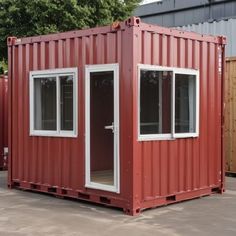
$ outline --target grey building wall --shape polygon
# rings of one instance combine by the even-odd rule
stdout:
[[[236,19],[226,19],[228,20],[223,20],[210,22],[206,22],[198,24],[195,24],[179,27],[176,28],[195,32],[202,34],[219,35],[223,35],[227,37],[226,54],[227,57],[236,56]]]
[[[236,0],[164,0],[160,2],[156,2],[140,6],[135,10],[134,15],[141,17],[142,21],[149,23],[170,27],[187,25],[188,24],[195,24],[207,21],[212,21],[217,19],[230,18],[236,15]]]

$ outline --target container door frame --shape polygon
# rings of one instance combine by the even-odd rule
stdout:
[[[119,64],[99,64],[95,65],[85,65],[85,187],[95,189],[107,191],[111,192],[120,193],[120,168],[119,145]],[[108,71],[113,71],[114,75],[114,87],[113,85],[114,93],[114,134],[113,138],[114,146],[114,152],[113,156],[114,160],[114,185],[112,186],[91,182],[90,156],[90,72],[106,72]]]

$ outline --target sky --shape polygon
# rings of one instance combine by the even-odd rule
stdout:
[[[143,0],[141,4],[141,5],[154,2],[160,1],[162,0]]]

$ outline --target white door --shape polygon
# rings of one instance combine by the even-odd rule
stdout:
[[[85,121],[86,125],[85,129],[86,167],[86,180],[85,187],[120,193],[119,192],[119,68],[118,64],[104,64],[102,65],[87,65],[85,69],[86,78],[85,79]]]

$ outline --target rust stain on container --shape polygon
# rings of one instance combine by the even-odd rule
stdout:
[[[0,75],[0,169],[2,170],[6,170],[7,168],[7,164],[8,146],[8,81],[7,76],[3,75]]]
[[[236,57],[231,57],[226,59],[226,66],[225,87],[225,116],[224,114],[225,120],[225,127],[224,131],[225,139],[224,138],[225,146],[226,168],[227,172],[235,174],[236,172]]]
[[[221,193],[224,189],[224,180],[222,130],[222,86],[224,78],[224,49],[225,39],[221,37],[206,36],[142,23],[139,18],[131,18],[126,21],[119,23],[119,27],[103,27],[51,35],[19,39],[9,38],[8,42],[10,107],[9,116],[10,125],[9,132],[9,153],[10,157],[9,186],[46,192],[90,201],[123,208],[126,213],[133,215],[138,214],[140,210],[210,194],[216,191]],[[200,88],[199,137],[165,140],[138,141],[138,64],[194,69],[199,71]],[[118,191],[101,190],[86,185],[86,126],[85,114],[86,110],[86,95],[85,86],[87,81],[85,65],[110,64],[115,64],[119,67],[119,141],[119,184]],[[78,71],[78,101],[76,105],[78,110],[78,134],[77,138],[30,136],[29,103],[29,71],[63,68],[76,67]],[[108,130],[113,126],[107,126]]]

